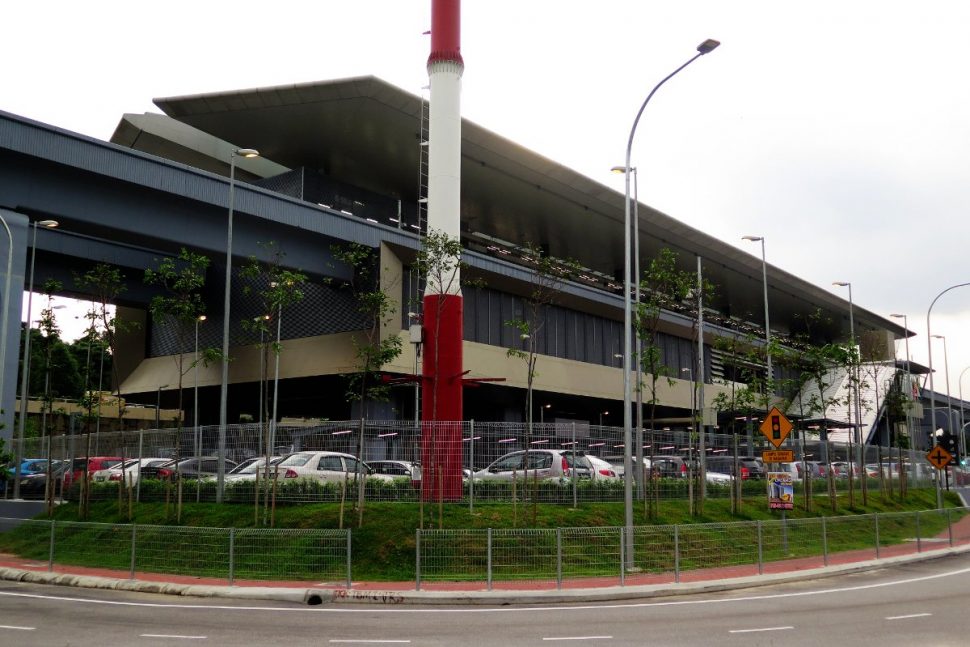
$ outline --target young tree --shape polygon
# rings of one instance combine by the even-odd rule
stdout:
[[[177,354],[172,356],[177,368],[178,416],[175,440],[176,479],[177,483],[177,520],[181,521],[182,503],[182,480],[178,470],[178,464],[181,457],[181,438],[183,427],[181,412],[183,408],[183,377],[196,366],[196,360],[186,361],[186,354],[190,349],[189,340],[195,324],[205,305],[201,293],[205,283],[205,274],[210,262],[209,258],[182,248],[176,258],[169,257],[156,261],[158,267],[145,269],[144,279],[146,284],[159,286],[163,293],[153,296],[150,306],[153,320],[157,325],[167,325],[175,328]],[[200,360],[203,364],[221,359],[221,353],[215,349],[204,349]]]
[[[261,342],[262,366],[268,366],[267,351],[271,351],[278,368],[282,345],[279,338],[284,310],[290,306],[304,300],[303,286],[307,280],[306,274],[287,269],[282,264],[285,255],[274,241],[263,245],[268,257],[268,261],[262,261],[253,255],[238,273],[247,282],[243,287],[244,294],[255,294],[260,302],[263,315],[242,321],[243,328],[260,334],[260,339],[271,341]],[[274,452],[277,408],[277,391],[274,387],[272,415],[265,438],[264,485],[265,483],[263,523],[266,525],[270,507],[269,492],[270,462]],[[261,389],[260,407],[262,420],[267,420],[268,400]],[[260,493],[257,485],[255,496],[258,503]],[[272,342],[274,327],[277,339]],[[272,526],[274,515],[268,521]],[[266,380],[261,374],[261,382]]]
[[[376,249],[355,243],[344,246],[333,246],[331,250],[336,261],[344,263],[353,269],[352,279],[344,286],[354,294],[358,310],[365,322],[365,328],[353,340],[356,363],[354,372],[347,376],[348,388],[346,394],[349,401],[358,403],[360,416],[359,453],[358,458],[362,465],[364,457],[364,424],[367,401],[387,401],[390,396],[390,386],[382,380],[380,372],[385,365],[399,356],[402,351],[402,341],[399,335],[381,335],[382,329],[392,322],[396,307],[391,297],[382,287],[379,280],[379,256]],[[362,527],[365,489],[365,474],[361,472],[357,476],[358,498],[357,502],[358,527]]]
[[[579,274],[581,267],[577,261],[570,259],[560,259],[546,255],[541,248],[530,242],[526,244],[525,253],[530,264],[530,290],[525,299],[525,307],[522,317],[509,320],[504,324],[515,330],[522,343],[522,347],[512,347],[507,350],[507,357],[519,359],[525,363],[527,384],[525,403],[526,433],[526,449],[531,448],[533,432],[533,388],[534,380],[537,375],[536,369],[538,344],[546,323],[546,313],[550,306],[555,304],[565,282],[574,278]],[[534,471],[533,494],[533,523],[536,519],[538,498],[537,493],[538,468]],[[528,480],[528,464],[525,464],[525,475]]]
[[[75,282],[79,289],[91,292],[94,298],[95,305],[93,309],[102,334],[102,348],[106,346],[111,359],[118,357],[118,335],[128,332],[134,328],[134,324],[120,320],[116,317],[116,311],[112,307],[126,290],[124,277],[118,268],[105,263],[99,263],[83,274],[75,276]],[[123,403],[123,396],[117,362],[111,360],[109,368],[112,384],[116,387],[118,411],[118,431],[124,431],[124,416],[126,412]],[[99,376],[99,391],[101,386]]]
[[[656,257],[650,260],[640,278],[641,299],[634,323],[639,331],[642,345],[641,357],[637,358],[648,381],[647,402],[650,407],[650,454],[651,472],[654,461],[656,443],[655,436],[658,381],[664,377],[669,385],[673,385],[670,368],[664,364],[658,334],[662,310],[681,309],[683,301],[689,296],[697,280],[693,272],[677,269],[677,254],[668,248],[662,248]],[[647,498],[647,513],[650,518],[655,517],[659,503],[659,483],[650,477],[651,493]],[[644,466],[638,465],[635,470],[642,472]]]

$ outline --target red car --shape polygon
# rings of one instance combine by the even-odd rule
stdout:
[[[70,471],[65,472],[63,479],[64,487],[70,487],[72,483],[83,478],[86,462],[89,481],[95,471],[112,467],[121,463],[123,459],[117,456],[103,457],[77,458],[73,459]]]

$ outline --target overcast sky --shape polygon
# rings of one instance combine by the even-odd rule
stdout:
[[[632,164],[638,167],[640,201],[756,255],[761,249],[740,239],[746,233],[766,236],[768,262],[847,297],[845,289],[830,287],[833,280],[852,281],[855,304],[880,314],[905,313],[918,336],[909,341],[914,360],[926,363],[926,311],[934,296],[948,286],[970,281],[965,243],[970,239],[970,86],[966,63],[970,4],[964,0],[817,0],[809,4],[761,0],[650,2],[643,0],[465,0],[462,18],[463,116],[622,192],[622,178],[609,174],[609,167],[623,163],[627,138],[638,107],[653,85],[689,58],[700,41],[716,37],[723,45],[673,79],[652,100],[637,131]],[[102,139],[109,139],[122,113],[154,111],[153,98],[373,74],[418,95],[426,82],[430,0],[206,1],[153,3],[88,0],[9,3],[4,10],[0,109]],[[959,374],[970,364],[970,287],[950,291],[934,308],[932,332],[947,336],[952,393],[957,395]],[[944,391],[942,345],[933,346],[938,390]]]

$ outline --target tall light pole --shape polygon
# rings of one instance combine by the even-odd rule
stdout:
[[[635,457],[631,455],[631,461],[635,460],[637,465],[643,465],[643,413],[642,390],[642,342],[639,325],[634,325],[634,342],[636,362],[636,453]],[[639,319],[641,299],[640,285],[641,281],[639,240],[638,195],[638,175],[636,166],[629,169],[633,177],[633,262],[634,284],[634,311]],[[634,475],[638,491],[638,499],[643,499],[645,495],[645,487],[642,476],[642,470],[637,469]],[[626,167],[620,166],[615,166],[610,169],[614,173],[626,174]]]
[[[278,395],[279,372],[281,332],[282,308],[282,300],[278,300],[278,305],[277,318],[277,329],[276,344],[274,348],[275,362],[274,383],[272,417],[269,427],[270,447],[271,449],[275,447],[275,442]],[[270,286],[275,289],[278,285],[273,281]],[[363,460],[362,453],[360,459]]]
[[[766,384],[765,388],[766,406],[766,411],[768,408],[768,402],[771,396],[774,392],[773,385],[773,373],[772,358],[770,352],[771,339],[770,328],[767,273],[765,246],[765,238],[761,236],[746,235],[741,238],[744,240],[761,243],[763,286],[766,356]]]
[[[946,337],[943,335],[935,334],[931,337],[943,340],[944,358],[944,366],[946,390],[947,394],[948,422],[948,431],[952,436],[953,432],[952,411],[952,406],[949,382],[948,357],[946,341]]]
[[[851,416],[855,421],[855,437],[857,449],[857,461],[860,475],[862,475],[862,485],[865,497],[866,480],[865,476],[862,430],[861,409],[859,401],[858,376],[857,365],[856,342],[854,327],[854,308],[852,294],[852,286],[850,282],[834,281],[833,286],[848,287],[849,303],[850,335],[850,345],[852,356],[852,386],[851,390],[854,402]]]
[[[198,355],[199,337],[199,324],[207,319],[206,315],[200,315],[196,318],[194,329],[195,334],[194,345],[194,384],[193,407],[193,420],[195,444],[195,456],[200,456],[200,435],[198,415],[198,369],[199,359]]]
[[[227,404],[229,361],[230,299],[232,256],[235,173],[236,157],[254,158],[259,156],[259,152],[255,149],[242,148],[233,150],[230,156],[230,170],[228,208],[226,270],[224,296],[222,353],[222,369],[220,399],[220,411],[218,441],[218,458],[216,502],[221,503],[223,498],[225,470],[225,446],[227,426]]]
[[[949,286],[934,297],[928,309],[926,318],[927,326],[928,366],[929,371],[930,389],[931,419],[931,431],[935,433],[936,395],[934,384],[934,376],[932,358],[932,347],[931,316],[932,310],[936,302],[946,293],[954,289],[970,285],[970,282]],[[937,473],[937,500],[938,508],[942,509],[943,505],[942,500],[941,481]]]
[[[157,387],[156,407],[155,422],[156,430],[160,428],[160,393],[163,388],[167,388],[170,384],[162,384]],[[180,448],[176,448],[177,454],[180,450]]]
[[[908,338],[909,340],[908,318],[906,314],[896,313],[891,313],[890,318],[903,318],[904,335],[906,358],[906,387],[908,391],[907,398],[908,402],[911,402],[913,398],[911,372],[911,359]],[[906,424],[907,432],[910,436],[911,448],[914,441],[911,426],[911,407],[907,405],[906,412]]]
[[[5,357],[6,353],[10,298],[9,297],[12,271],[13,245],[12,234],[8,224],[0,213],[0,219],[8,239],[8,248],[5,280],[2,297],[0,303],[2,324],[0,324],[0,411],[5,403],[4,396]]]
[[[18,440],[15,461],[14,492],[14,499],[20,498],[20,467],[23,457],[23,447],[25,428],[28,409],[28,383],[30,363],[30,350],[33,282],[36,252],[36,238],[38,226],[49,228],[56,228],[59,223],[54,220],[43,220],[34,222],[31,246],[31,256],[28,287],[27,322],[25,328],[25,335],[21,375],[20,416],[18,422]]]
[[[631,367],[631,294],[632,290],[631,269],[631,157],[633,141],[638,124],[645,108],[658,89],[674,76],[700,57],[711,52],[719,46],[720,42],[709,38],[696,47],[697,53],[655,85],[642,104],[632,125],[627,143],[624,168],[628,171],[624,174],[625,180],[624,226],[624,326],[623,379],[624,401],[624,499],[626,544],[625,567],[632,567],[633,510],[632,483],[632,436],[630,371]]]
[[[966,366],[963,370],[960,375],[958,382],[958,390],[960,402],[960,418],[961,440],[961,455],[966,459],[965,417],[964,410],[964,402],[962,392],[962,383],[963,377],[967,370],[970,370],[970,366]]]
[[[552,404],[545,404],[540,407],[540,424],[544,426],[544,411],[551,408]]]

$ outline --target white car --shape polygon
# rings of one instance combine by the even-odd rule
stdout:
[[[487,467],[474,473],[474,480],[504,480],[525,479],[528,470],[528,478],[535,478],[541,480],[551,480],[566,481],[574,475],[573,465],[575,464],[575,474],[580,479],[592,479],[592,468],[584,453],[569,450],[533,449],[527,452],[523,449],[505,455],[496,460]]]
[[[265,457],[258,457],[256,458],[248,459],[229,472],[225,474],[224,479],[226,483],[244,481],[253,481],[257,479],[257,471],[261,480],[265,477],[265,466],[266,462]],[[270,459],[270,465],[269,478],[274,478],[276,473],[276,465],[283,461],[287,456],[272,456]]]
[[[340,452],[324,451],[301,451],[289,455],[273,468],[273,472],[278,474],[280,479],[310,479],[324,482],[337,483],[355,479],[358,474],[363,474],[368,478],[373,478],[386,481],[393,481],[395,477],[379,474],[375,474],[363,463],[354,456]]]
[[[95,471],[92,475],[93,482],[120,482],[123,478],[126,484],[135,484],[139,481],[140,468],[155,466],[169,462],[171,458],[152,457],[147,458],[135,459],[126,460],[123,465],[119,464],[109,468]]]
[[[619,480],[620,476],[613,465],[606,460],[590,455],[586,455],[586,459],[591,465],[593,469],[592,474],[594,480]]]

